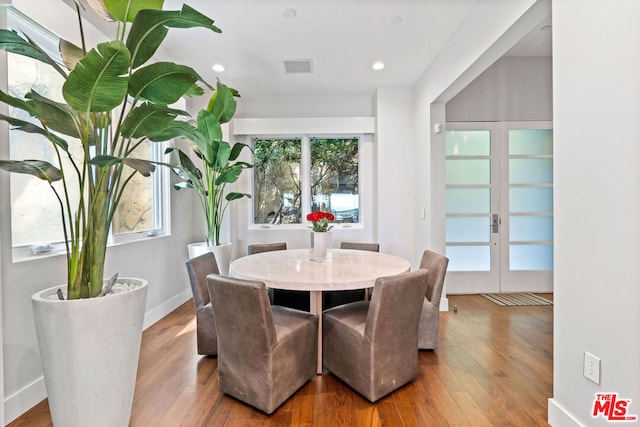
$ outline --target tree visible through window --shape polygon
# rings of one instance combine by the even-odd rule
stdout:
[[[311,164],[311,180],[310,184],[312,200],[311,213],[319,210],[334,213],[337,222],[359,222],[358,164],[358,138],[342,139],[310,138]]]
[[[301,139],[254,139],[254,224],[288,224],[301,222],[301,188],[300,177],[301,155]]]
[[[253,138],[254,154],[254,224],[301,224],[307,213],[321,210],[334,213],[337,222],[356,223],[360,221],[359,200],[359,165],[358,160],[359,138],[348,138],[298,137],[294,138]],[[310,206],[303,206],[302,200],[310,201]],[[308,161],[303,161],[303,156],[308,157]]]

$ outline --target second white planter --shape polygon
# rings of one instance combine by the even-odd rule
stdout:
[[[232,243],[226,243],[216,246],[209,246],[204,242],[188,244],[188,255],[190,259],[208,252],[212,252],[214,254],[219,271],[221,275],[226,276],[228,275],[232,251]]]

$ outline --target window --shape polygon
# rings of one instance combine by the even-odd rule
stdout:
[[[29,175],[10,174],[11,209],[11,229],[13,246],[21,254],[17,257],[28,256],[28,247],[37,248],[33,253],[45,250],[57,249],[54,244],[62,242],[64,238],[62,228],[58,201],[47,183]],[[165,231],[168,223],[168,171],[164,168],[157,168],[150,179],[136,174],[128,186],[120,202],[112,229],[112,242],[124,241]],[[7,53],[7,85],[10,96],[22,97],[31,87],[42,95],[62,102],[62,86],[64,82],[61,76],[47,65],[32,59]],[[47,140],[37,135],[16,130],[9,130],[9,156],[13,159],[40,159],[59,164],[55,151]],[[25,31],[33,38],[54,58],[59,58],[57,37],[15,10],[9,9],[8,18],[10,28],[18,28]],[[137,149],[137,157],[158,161],[165,161],[164,145],[143,141]],[[83,154],[78,142],[65,135],[65,139],[69,143],[71,155],[76,159],[81,159]],[[9,115],[29,121],[28,115],[21,110],[9,107]],[[62,168],[68,170],[72,166],[62,158]],[[79,198],[78,192],[70,197]]]
[[[359,149],[360,137],[348,137],[296,136],[284,138],[257,137],[252,139],[254,151],[253,186],[253,212],[254,224],[300,224],[305,222],[307,213],[321,210],[331,212],[336,216],[336,223],[360,223],[359,171]]]

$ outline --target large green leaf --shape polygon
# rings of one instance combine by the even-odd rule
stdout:
[[[205,141],[203,136],[192,126],[186,122],[178,121],[174,121],[171,125],[162,131],[153,135],[149,135],[149,140],[156,142],[166,141],[175,138],[183,138],[192,141]]]
[[[218,185],[225,183],[233,183],[237,181],[241,173],[244,168],[238,164],[234,164],[224,169],[221,173],[215,180],[215,184]]]
[[[0,160],[0,169],[10,172],[32,175],[40,179],[50,182],[50,183],[62,179],[62,172],[50,163],[45,161],[37,160]]]
[[[97,48],[90,51],[85,58],[80,61],[69,75],[67,80],[63,86],[63,95],[68,104],[77,111],[86,113],[93,112],[104,112],[109,111],[122,103],[127,92],[128,76],[127,76],[130,66],[130,53],[121,41],[113,41],[98,44]]]
[[[168,127],[172,124],[177,116],[182,115],[188,116],[187,112],[169,108],[165,105],[161,105],[144,103],[134,109],[128,114],[121,127],[121,133],[124,138],[139,138],[162,133]]]
[[[236,110],[236,103],[232,91],[225,85],[218,81],[216,87],[216,91],[211,98],[207,109],[213,113],[221,124],[229,122],[232,118]]]
[[[249,148],[247,149],[251,150],[250,146],[246,145],[248,144],[240,143],[238,142],[233,145],[230,156],[229,160],[231,161],[235,161],[239,156],[244,148]]]
[[[189,171],[192,175],[198,179],[202,179],[202,173],[195,165],[191,160],[189,156],[184,153],[183,151],[179,150],[179,157],[181,166]]]
[[[21,37],[16,33],[10,30],[2,29],[0,32],[0,49],[5,51],[32,58],[45,63],[49,64],[50,58],[32,42]]]
[[[5,91],[0,90],[0,102],[7,104],[11,106],[25,111],[31,116],[36,116],[37,113],[35,107],[32,102],[22,99],[11,96],[4,92]]]
[[[129,83],[129,94],[136,99],[145,99],[155,103],[164,104],[171,104],[175,102],[185,94],[189,92],[198,80],[206,84],[196,71],[189,67],[169,62],[158,62],[137,70],[131,77]]]
[[[152,57],[168,33],[168,28],[194,28],[199,27],[209,29],[220,34],[220,29],[212,24],[214,21],[187,5],[184,4],[181,11],[172,11],[142,10],[137,14],[135,18],[128,36],[126,44],[132,55],[133,68],[136,68],[145,63]]]
[[[110,15],[117,20],[121,22],[132,22],[139,11],[143,9],[154,9],[161,10],[163,6],[164,0],[103,0],[104,4]]]
[[[147,177],[155,170],[155,165],[151,162],[146,160],[140,159],[118,157],[109,155],[97,155],[88,161],[93,165],[102,168],[107,168],[122,163],[134,169],[138,172]]]
[[[65,151],[68,151],[68,143],[63,139],[30,122],[19,119],[1,114],[0,115],[0,120],[6,121],[8,123],[15,129],[19,130],[23,132],[42,135],[61,148]]]
[[[240,199],[244,197],[251,198],[251,195],[247,193],[231,192],[225,196],[225,198],[227,201],[231,201]]]
[[[31,94],[38,116],[41,120],[48,128],[60,133],[74,137],[79,139],[79,125],[77,113],[68,106],[64,104],[56,102],[40,95],[36,92],[32,90]]]
[[[215,116],[207,110],[201,109],[198,114],[197,123],[198,130],[203,137],[203,139],[198,141],[193,141],[198,148],[204,159],[211,167],[215,167],[219,164],[220,154],[224,155],[224,151],[219,154],[220,144],[222,140],[222,130],[220,124]],[[228,159],[228,154],[226,158]]]

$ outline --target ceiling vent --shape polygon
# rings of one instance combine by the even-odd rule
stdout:
[[[296,74],[303,73],[313,73],[312,66],[312,59],[300,59],[298,60],[284,60],[285,73],[289,74],[298,73]]]

